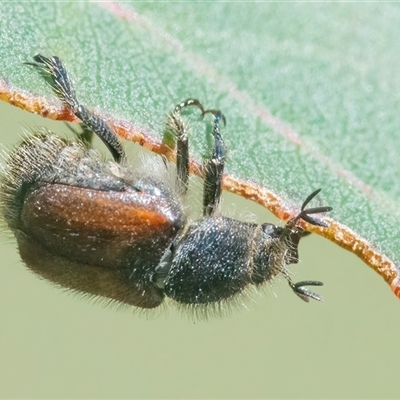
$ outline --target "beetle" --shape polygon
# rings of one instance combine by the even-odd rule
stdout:
[[[259,224],[241,221],[221,215],[219,208],[226,155],[226,151],[220,128],[226,119],[220,110],[205,109],[198,99],[188,99],[178,104],[168,117],[167,128],[175,137],[177,152],[174,176],[171,180],[171,165],[160,157],[154,168],[147,165],[134,169],[130,167],[123,145],[107,123],[78,102],[73,86],[64,66],[58,56],[46,57],[39,54],[27,65],[36,67],[46,79],[55,93],[87,127],[103,141],[111,153],[114,161],[104,162],[98,151],[91,149],[80,140],[66,140],[49,131],[41,131],[29,136],[8,155],[1,179],[1,208],[4,219],[15,236],[21,258],[29,268],[41,276],[65,288],[146,309],[159,307],[166,297],[181,305],[193,308],[218,307],[242,294],[248,287],[257,287],[279,275],[284,276],[295,294],[305,301],[323,299],[305,286],[322,286],[320,281],[303,281],[293,284],[286,266],[298,262],[298,243],[306,233],[298,224],[299,219],[320,227],[327,227],[327,223],[313,215],[330,211],[331,207],[306,208],[308,204],[321,190],[316,190],[306,198],[299,213],[282,227],[267,223]],[[181,115],[182,110],[189,107],[200,109],[201,115],[212,114],[214,119],[212,133],[214,143],[211,157],[205,162],[203,192],[203,216],[193,222],[183,204],[188,189],[189,177],[189,148],[187,126]]]

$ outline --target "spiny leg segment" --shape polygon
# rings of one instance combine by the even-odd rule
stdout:
[[[204,115],[204,109],[201,103],[196,99],[187,99],[177,105],[169,116],[166,129],[176,138],[176,147],[177,153],[176,157],[177,173],[178,186],[181,194],[185,194],[188,188],[189,170],[189,152],[188,129],[187,125],[182,118],[181,111],[188,106],[195,106],[199,108]]]
[[[211,158],[206,162],[205,167],[204,189],[203,198],[203,216],[210,216],[214,214],[220,201],[222,190],[222,181],[226,157],[226,150],[220,131],[219,127],[221,119],[226,125],[225,117],[220,110],[207,110],[202,114],[209,113],[214,114],[214,125],[212,133],[214,138],[214,145]]]
[[[214,124],[212,134],[214,138],[214,145],[211,158],[205,164],[204,190],[203,197],[203,216],[210,216],[215,212],[220,200],[222,189],[222,179],[226,157],[226,151],[219,127],[221,120],[226,124],[225,116],[218,110],[205,110],[200,102],[195,99],[187,99],[177,105],[169,117],[167,124],[167,130],[176,138],[177,156],[176,162],[177,166],[177,175],[178,185],[182,194],[186,193],[188,188],[189,166],[189,148],[188,131],[187,126],[183,120],[181,115],[181,111],[188,106],[197,106],[201,111],[203,116],[208,113],[214,115]]]
[[[26,62],[25,64],[33,66],[38,69],[45,78],[58,98],[68,105],[74,114],[87,126],[103,141],[110,151],[115,161],[120,162],[125,159],[125,152],[118,138],[105,121],[94,114],[78,102],[70,79],[59,57],[55,56],[48,58],[38,54],[33,57],[35,62]]]

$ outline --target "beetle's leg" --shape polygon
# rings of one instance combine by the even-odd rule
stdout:
[[[120,162],[125,158],[125,153],[117,136],[104,121],[79,103],[76,97],[75,92],[69,77],[60,59],[56,55],[48,58],[38,54],[33,57],[35,62],[26,62],[25,64],[33,66],[40,71],[50,85],[53,91],[64,103],[68,105],[74,114],[103,141],[110,151],[115,161]]]
[[[177,177],[179,189],[182,194],[185,194],[188,188],[189,168],[189,154],[188,131],[187,125],[182,118],[181,114],[181,110],[189,106],[196,106],[204,113],[203,105],[197,99],[188,99],[175,106],[173,111],[169,116],[166,129],[175,138],[176,142],[177,156],[176,154]]]
[[[211,216],[215,211],[220,201],[222,189],[222,180],[226,156],[226,149],[220,133],[219,125],[221,120],[225,123],[225,116],[218,110],[208,110],[203,113],[211,113],[215,116],[214,125],[212,133],[214,137],[214,145],[211,158],[206,162],[205,167],[203,202],[203,216]]]

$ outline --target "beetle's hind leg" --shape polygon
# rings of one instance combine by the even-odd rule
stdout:
[[[211,113],[215,116],[213,129],[212,133],[214,138],[214,145],[211,158],[205,163],[204,192],[203,193],[203,216],[209,216],[213,215],[219,204],[222,191],[222,181],[226,157],[226,150],[220,131],[220,124],[221,120],[226,124],[225,116],[218,110],[207,110],[202,114]]]
[[[68,106],[75,115],[105,143],[112,155],[115,161],[120,162],[125,158],[125,153],[119,140],[115,133],[109,127],[106,122],[91,112],[85,107],[78,102],[72,83],[59,57],[55,56],[48,58],[38,54],[33,57],[35,62],[26,62],[25,64],[33,66],[39,70],[51,87],[56,96]]]

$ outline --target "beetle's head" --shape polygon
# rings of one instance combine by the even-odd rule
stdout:
[[[278,239],[275,249],[281,254],[281,260],[283,265],[294,264],[299,262],[298,246],[301,238],[311,233],[303,229],[298,223],[301,220],[313,225],[321,227],[328,227],[329,224],[313,215],[331,211],[333,208],[326,206],[305,209],[309,202],[322,190],[320,188],[309,195],[303,203],[300,211],[298,215],[288,221],[284,227],[278,227],[269,223],[262,224],[263,234],[270,239]],[[306,288],[304,285],[319,286],[323,283],[316,281],[304,281],[294,284],[291,280],[285,268],[282,271],[287,279],[289,284],[293,290],[299,297],[308,302],[310,297],[311,298],[321,301],[322,297]],[[273,253],[269,249],[270,254]]]

